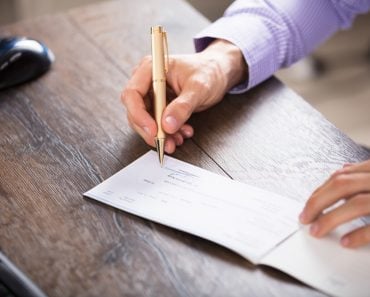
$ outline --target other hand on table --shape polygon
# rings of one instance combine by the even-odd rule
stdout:
[[[370,215],[370,160],[356,164],[346,164],[343,168],[338,170],[321,186],[313,192],[300,216],[300,221],[304,224],[312,224],[310,227],[310,233],[314,236],[319,238],[324,236],[337,227],[342,224],[363,216]],[[370,225],[366,225],[344,235],[340,241],[343,246],[354,248],[370,243]],[[344,203],[326,212],[324,210],[333,205],[344,198]]]

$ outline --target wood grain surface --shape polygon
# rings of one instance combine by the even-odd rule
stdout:
[[[167,28],[171,53],[193,52],[192,37],[209,23],[184,2],[179,0],[127,1],[108,2],[80,8],[70,12],[23,22],[0,28],[0,35],[26,35],[42,40],[52,49],[56,56],[56,61],[51,71],[36,81],[0,93],[0,249],[50,296],[322,296],[322,294],[273,269],[254,266],[231,251],[207,241],[151,222],[82,197],[82,193],[109,177],[147,151],[148,147],[128,126],[125,113],[119,99],[121,90],[130,75],[132,69],[144,55],[149,54],[150,44],[149,27],[154,24],[162,24]],[[194,139],[188,141],[175,153],[175,157],[206,169],[235,179],[302,200],[335,169],[341,166],[343,162],[364,160],[370,157],[368,153],[339,131],[297,95],[274,79],[269,80],[246,95],[229,96],[219,105],[192,118],[196,133]]]

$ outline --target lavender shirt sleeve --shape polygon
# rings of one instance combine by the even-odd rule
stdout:
[[[268,78],[279,69],[290,65],[309,53],[318,45],[338,30],[348,28],[357,14],[365,13],[370,10],[370,0],[237,0],[226,11],[224,16],[199,33],[194,39],[196,51],[201,51],[207,47],[209,43],[216,38],[228,40],[240,48],[248,65],[249,74],[248,80],[232,89],[230,93],[242,93]]]

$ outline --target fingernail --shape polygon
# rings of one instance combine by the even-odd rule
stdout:
[[[142,128],[146,134],[150,134],[150,130],[147,126],[143,126]]]
[[[304,224],[306,221],[306,215],[305,211],[302,211],[300,215],[299,214],[299,218],[300,222]]]
[[[186,137],[191,137],[192,135],[192,131],[185,129],[184,128],[183,133],[184,133]]]
[[[177,128],[177,120],[172,116],[167,116],[165,119],[165,121],[169,126],[171,129],[172,130],[176,130]]]
[[[341,245],[346,246],[344,247],[348,247],[350,244],[350,239],[349,238],[345,236],[345,238],[344,236],[341,240]]]
[[[315,236],[316,235],[317,235],[319,231],[319,227],[318,223],[313,223],[310,227],[310,234]]]

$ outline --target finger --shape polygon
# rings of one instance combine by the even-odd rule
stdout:
[[[352,166],[353,165],[355,164],[353,163],[345,163],[344,165],[343,163],[343,168]]]
[[[163,113],[162,126],[166,133],[173,134],[179,130],[189,118],[196,107],[197,103],[195,93],[190,91],[182,94],[171,102],[166,108]]]
[[[133,120],[132,121],[131,116],[129,113],[127,116],[129,123],[130,127],[140,135],[149,146],[155,147],[155,143],[153,133],[152,133],[148,130],[146,126],[142,127],[135,124]]]
[[[174,153],[176,149],[176,145],[175,140],[172,136],[173,135],[169,135],[166,137],[165,144],[165,152],[169,154],[170,154]]]
[[[317,218],[318,215],[322,213],[325,209],[332,205],[336,202],[344,198],[355,195],[362,192],[370,192],[370,174],[364,173],[354,173],[352,174],[342,174],[333,176],[325,185],[324,187],[310,197],[306,204],[303,211],[300,216],[301,223],[306,224],[310,223]]]
[[[342,245],[349,248],[356,248],[370,243],[370,226],[368,225],[363,227],[362,227],[355,230],[349,233],[342,237],[341,242]]]
[[[136,67],[134,72],[132,76],[127,85],[127,88],[136,90],[140,94],[142,98],[146,95],[151,87],[152,81],[152,60],[151,56],[146,56],[141,60],[140,64]]]
[[[185,126],[181,127],[180,131],[175,133],[170,136],[174,141],[176,146],[179,146],[183,144],[184,142],[184,138],[188,138],[192,136],[193,134],[193,130],[191,126],[189,125],[183,125]]]
[[[127,116],[131,125],[137,133],[139,133],[145,140],[148,144],[152,145],[152,138],[156,134],[157,128],[154,120],[147,110],[144,99],[151,87],[151,57],[145,57],[135,71],[135,72],[122,93],[121,99],[127,110]]]
[[[152,75],[151,70],[151,59],[148,55],[147,57],[143,58],[140,64],[136,68],[134,73],[131,78],[128,82],[126,86],[121,95],[121,99],[123,104],[127,107],[128,103],[130,103],[132,99],[131,96],[135,95],[136,99],[140,98],[142,102],[151,89],[151,79]]]
[[[320,237],[324,236],[338,226],[344,223],[352,220],[356,218],[370,214],[370,193],[363,194],[359,194],[346,201],[345,203],[330,211],[321,216],[311,225],[310,230],[311,235],[316,237]]]
[[[344,168],[341,171],[341,172],[346,173],[363,172],[370,172],[370,160],[368,160],[360,163],[352,164],[349,166],[345,164]]]
[[[181,127],[180,131],[175,133],[169,136],[171,140],[170,140],[172,143],[172,139],[174,141],[175,145],[174,147],[172,144],[170,144],[169,151],[174,152],[175,147],[175,146],[179,146],[183,144],[184,142],[184,138],[188,138],[192,136],[193,134],[193,128],[189,125],[183,125],[185,126]],[[172,149],[173,147],[174,149]]]
[[[311,196],[315,195],[315,194],[321,190],[329,183],[330,179],[337,175],[341,173],[341,170],[344,168],[340,168],[338,169],[333,173],[330,176],[326,181],[314,190],[314,192],[312,192]]]
[[[338,170],[336,171],[331,175],[329,179],[328,179],[322,184],[317,188],[316,189],[314,192],[312,192],[311,196],[315,195],[318,192],[322,190],[333,176],[337,175]]]
[[[157,127],[155,121],[146,109],[142,96],[135,90],[130,89],[125,91],[125,106],[127,110],[127,116],[131,124],[138,127],[142,130],[146,132],[149,136],[154,137],[157,131]]]
[[[184,141],[183,138],[182,134],[179,132],[176,133],[171,136],[175,139],[174,140],[177,147],[178,146],[182,145]]]
[[[184,124],[180,129],[180,132],[184,138],[191,138],[194,134],[194,130],[192,126],[188,124]]]
[[[330,180],[332,178],[338,175],[342,174],[347,173],[346,168],[344,171],[344,167],[345,168],[355,165],[354,163],[345,163],[342,168],[336,170],[330,177],[327,181],[317,188],[316,189],[311,195],[311,196],[315,195],[318,191],[322,190],[328,183]]]

